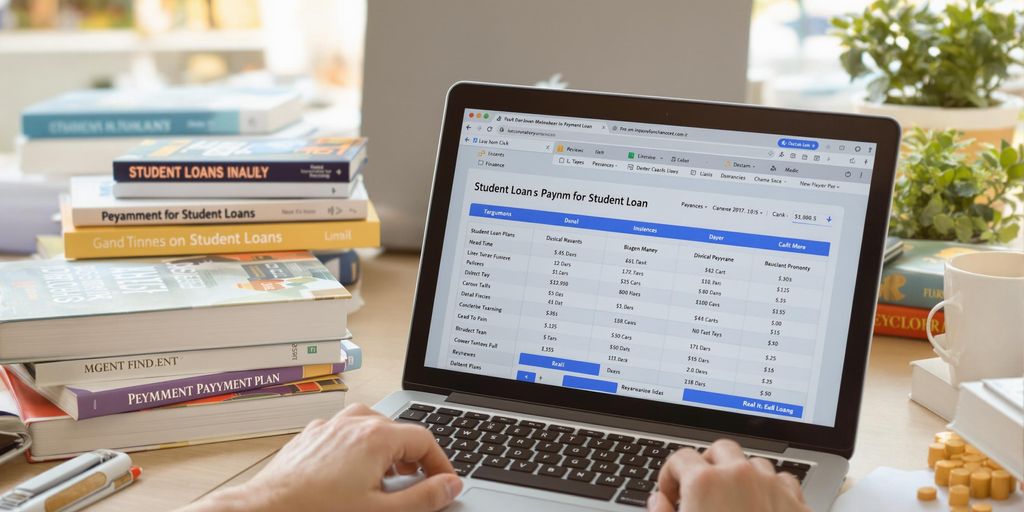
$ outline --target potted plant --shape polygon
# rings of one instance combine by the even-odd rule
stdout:
[[[855,108],[859,112],[893,117],[906,129],[912,126],[941,130],[953,127],[978,143],[998,144],[1002,140],[1012,140],[1021,106],[1021,99],[996,92],[1008,75],[1008,66],[1024,63],[1024,12],[998,12],[992,0],[951,0],[941,11],[932,10],[927,2],[917,3],[911,0],[874,0],[862,13],[836,17],[831,20],[842,47],[841,64],[853,80],[865,76],[873,77],[867,85],[867,98],[855,98]]]
[[[1004,141],[999,149],[987,145],[975,159],[968,162],[966,149],[973,141],[963,139],[956,130],[932,131],[914,128],[904,136],[904,153],[900,160],[890,220],[889,234],[903,238],[954,240],[966,243],[1007,243],[1015,239],[1019,233],[1024,213],[1015,202],[1024,201],[1024,144],[1014,147]]]

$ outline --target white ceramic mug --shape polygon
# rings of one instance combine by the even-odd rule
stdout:
[[[929,313],[926,325],[927,336],[937,354],[949,364],[952,384],[986,378],[1017,377],[1024,375],[1024,252],[996,251],[965,253],[946,261],[944,275],[944,300],[933,307]],[[932,317],[941,309],[945,310],[945,335],[933,335],[931,331]]]

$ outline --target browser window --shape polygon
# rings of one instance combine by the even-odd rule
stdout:
[[[461,139],[425,365],[430,367],[829,426],[834,425],[849,320],[859,253],[876,145],[870,143],[756,133],[468,109],[464,114]]]

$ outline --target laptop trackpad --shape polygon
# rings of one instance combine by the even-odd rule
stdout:
[[[556,502],[486,489],[476,488],[471,488],[446,510],[446,512],[473,512],[477,511],[500,512],[511,511],[520,512],[535,510],[575,512],[582,512],[592,510],[567,504],[558,504],[557,507],[552,507]],[[524,488],[524,492],[532,492],[529,490]]]

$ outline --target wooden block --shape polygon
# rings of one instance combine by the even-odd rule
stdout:
[[[950,439],[945,442],[947,455],[948,458],[952,458],[953,455],[963,455],[965,447],[965,443],[962,439],[954,438],[955,439]]]
[[[987,503],[975,503],[971,508],[971,512],[992,512],[993,508],[991,504]]]
[[[980,463],[987,459],[983,455],[975,454],[970,454],[965,451],[961,459],[966,463]]]
[[[970,495],[968,486],[964,485],[955,485],[950,487],[949,492],[949,505],[954,506],[965,506],[969,504],[969,499]]]
[[[950,506],[950,512],[970,512],[970,510],[968,506],[964,505],[960,505],[958,506]]]
[[[950,471],[956,467],[953,461],[945,460],[940,460],[935,465],[935,470],[934,479],[936,485],[945,487],[948,486]]]
[[[973,472],[981,468],[982,467],[980,463],[976,462],[967,462],[961,467],[972,472]]]
[[[928,456],[928,468],[934,468],[935,463],[946,458],[946,448],[944,443],[937,443],[939,442],[929,445]]]
[[[992,459],[987,459],[985,463],[987,466],[993,470],[1001,470],[1004,468]]]
[[[1008,499],[1009,495],[1013,491],[1012,486],[1011,478],[1008,472],[1001,470],[993,470],[991,474],[990,495],[993,500],[1003,500]]]
[[[990,473],[982,471],[976,471],[971,473],[970,478],[970,493],[972,498],[985,498],[989,497],[990,493],[991,476]]]
[[[981,452],[973,445],[969,443],[965,444],[965,453],[968,454],[979,454],[980,456]]]
[[[955,468],[950,471],[949,481],[948,485],[951,486],[963,485],[965,486],[969,485],[971,473],[972,472],[960,466],[959,468]]]
[[[934,501],[937,495],[937,491],[935,487],[925,486],[927,487],[920,487],[917,491],[917,496],[918,500],[925,501]]]

